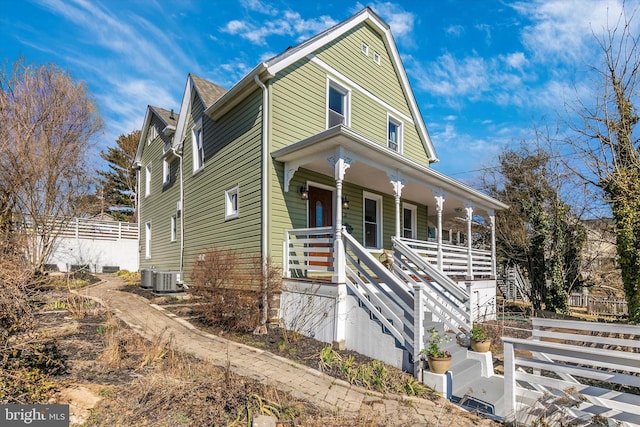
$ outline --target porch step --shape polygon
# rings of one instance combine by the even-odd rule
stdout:
[[[495,375],[489,378],[483,377],[478,377],[470,381],[463,385],[457,384],[454,378],[452,393],[454,397],[452,401],[470,410],[476,411],[497,417],[504,418],[506,414],[504,412],[504,378],[500,375]]]
[[[465,388],[466,388],[477,379],[480,378],[481,369],[481,365],[479,361],[471,359],[457,359],[457,363],[453,364],[454,359],[452,357],[452,364],[451,368],[452,374],[452,384],[454,395],[456,390],[458,390],[464,393],[466,392]]]

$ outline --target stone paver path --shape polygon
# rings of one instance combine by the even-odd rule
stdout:
[[[460,426],[495,425],[491,421],[477,417],[461,410],[444,399],[438,402],[416,398],[372,392],[327,375],[321,372],[265,351],[232,341],[201,331],[186,321],[134,294],[117,290],[125,283],[117,276],[103,275],[100,283],[82,290],[78,293],[99,300],[115,313],[118,317],[145,338],[152,339],[162,334],[171,339],[173,349],[189,353],[220,367],[228,367],[238,375],[253,378],[263,383],[337,413],[350,413],[365,416],[375,415],[381,418],[398,421],[396,425],[435,426]]]

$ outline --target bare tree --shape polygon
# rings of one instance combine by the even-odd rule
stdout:
[[[54,65],[26,65],[23,60],[18,60],[14,65],[10,74],[4,69],[0,74],[0,140],[2,144],[0,155],[0,178],[3,194],[0,204],[3,224],[9,224],[11,220],[22,224],[21,229],[29,243],[25,245],[27,262],[35,270],[41,269],[50,253],[60,229],[68,219],[80,212],[79,201],[91,190],[91,169],[87,163],[87,155],[95,136],[102,126],[95,104],[88,94],[84,84],[75,81],[66,73]]]
[[[602,64],[590,67],[596,77],[595,86],[599,92],[593,99],[578,99],[576,105],[570,107],[570,113],[579,118],[570,124],[575,135],[567,141],[579,156],[583,167],[577,171],[585,181],[600,189],[606,201],[611,207],[615,226],[617,253],[629,309],[630,320],[640,323],[640,143],[637,126],[640,119],[637,108],[638,98],[638,79],[640,75],[640,52],[638,44],[640,37],[633,25],[636,9],[630,15],[625,9],[614,24],[605,29],[602,35],[595,36],[602,56]]]

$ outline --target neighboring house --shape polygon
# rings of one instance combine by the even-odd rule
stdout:
[[[333,341],[397,365],[409,366],[422,347],[423,315],[456,330],[468,330],[474,318],[495,313],[495,250],[494,211],[508,206],[430,168],[430,164],[438,160],[388,25],[367,7],[345,21],[260,64],[228,91],[193,75],[188,76],[179,115],[156,107],[148,107],[136,160],[139,171],[140,268],[179,272],[187,284],[193,264],[212,248],[233,249],[248,259],[258,254],[282,267],[286,291],[281,298],[281,316],[286,326],[301,320],[303,295],[313,294],[315,315],[308,310],[305,325],[297,325],[306,333],[324,341]],[[490,235],[489,249],[474,248],[472,235],[481,223]],[[380,332],[391,340],[388,349],[383,343]]]

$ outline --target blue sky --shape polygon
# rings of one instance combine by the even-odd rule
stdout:
[[[594,37],[621,15],[622,2],[613,0],[451,1],[445,0],[401,1],[365,3],[357,1],[292,1],[240,0],[236,1],[158,0],[0,0],[0,56],[11,65],[21,54],[28,63],[54,63],[85,83],[97,102],[105,124],[105,133],[99,137],[98,151],[115,144],[117,136],[141,128],[147,104],[178,111],[188,72],[229,88],[258,63],[349,17],[366,5],[370,6],[390,25],[424,119],[441,162],[433,167],[462,181],[472,180],[475,171],[493,162],[503,147],[531,138],[533,125],[543,120],[554,121],[564,110],[564,101],[571,101],[594,90],[593,76],[587,71],[600,60]],[[626,10],[637,8],[640,0],[626,1]]]

